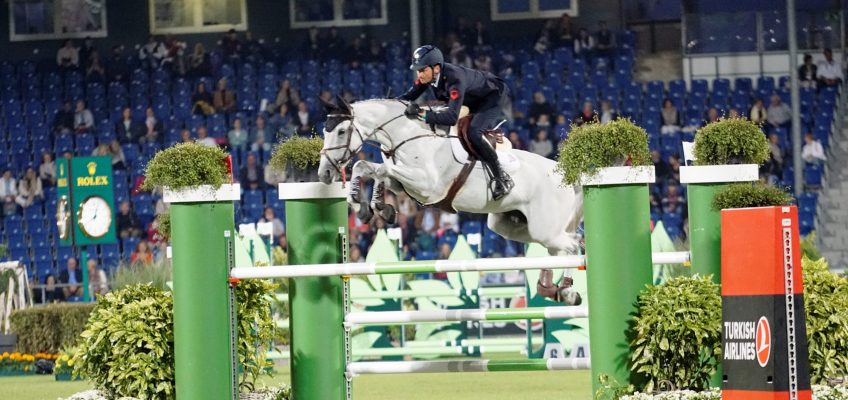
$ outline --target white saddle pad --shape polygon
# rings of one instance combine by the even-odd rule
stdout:
[[[521,163],[517,156],[515,156],[509,147],[501,150],[501,145],[498,145],[498,149],[497,151],[499,163],[506,173],[510,173],[510,174],[520,169]],[[461,162],[463,162],[468,159],[468,154],[462,146],[459,138],[451,138],[450,141],[453,154],[455,158]],[[483,167],[482,163],[478,163],[475,167],[475,169],[482,169]]]

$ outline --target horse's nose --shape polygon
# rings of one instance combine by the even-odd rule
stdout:
[[[332,183],[332,178],[330,170],[327,169],[321,174],[319,176],[320,181],[325,184],[329,184]]]

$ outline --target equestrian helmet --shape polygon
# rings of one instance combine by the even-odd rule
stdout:
[[[444,63],[444,58],[442,52],[436,47],[432,45],[426,45],[418,48],[413,52],[412,64],[410,65],[410,69],[416,71],[428,66],[441,65]]]

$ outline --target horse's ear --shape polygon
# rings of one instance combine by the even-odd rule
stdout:
[[[319,97],[321,103],[327,112],[328,113],[332,113],[339,110],[339,107],[335,104],[323,98]]]
[[[352,115],[352,110],[351,106],[341,95],[337,94],[337,101],[339,105],[340,110],[346,114],[348,115]]]

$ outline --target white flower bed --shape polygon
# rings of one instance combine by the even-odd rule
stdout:
[[[630,395],[623,396],[620,400],[721,400],[721,392],[717,389],[713,389],[705,392],[696,392],[688,390],[666,392],[653,394],[637,393]],[[832,387],[824,385],[812,385],[813,395],[813,400],[848,400],[848,386],[845,385]]]
[[[240,394],[240,400],[282,400],[289,399],[290,393],[290,387],[286,385],[281,385],[281,386],[265,389],[261,389],[257,392]],[[64,400],[139,400],[131,397],[124,397],[116,399],[111,399],[98,390],[86,390],[88,391],[79,392]]]

